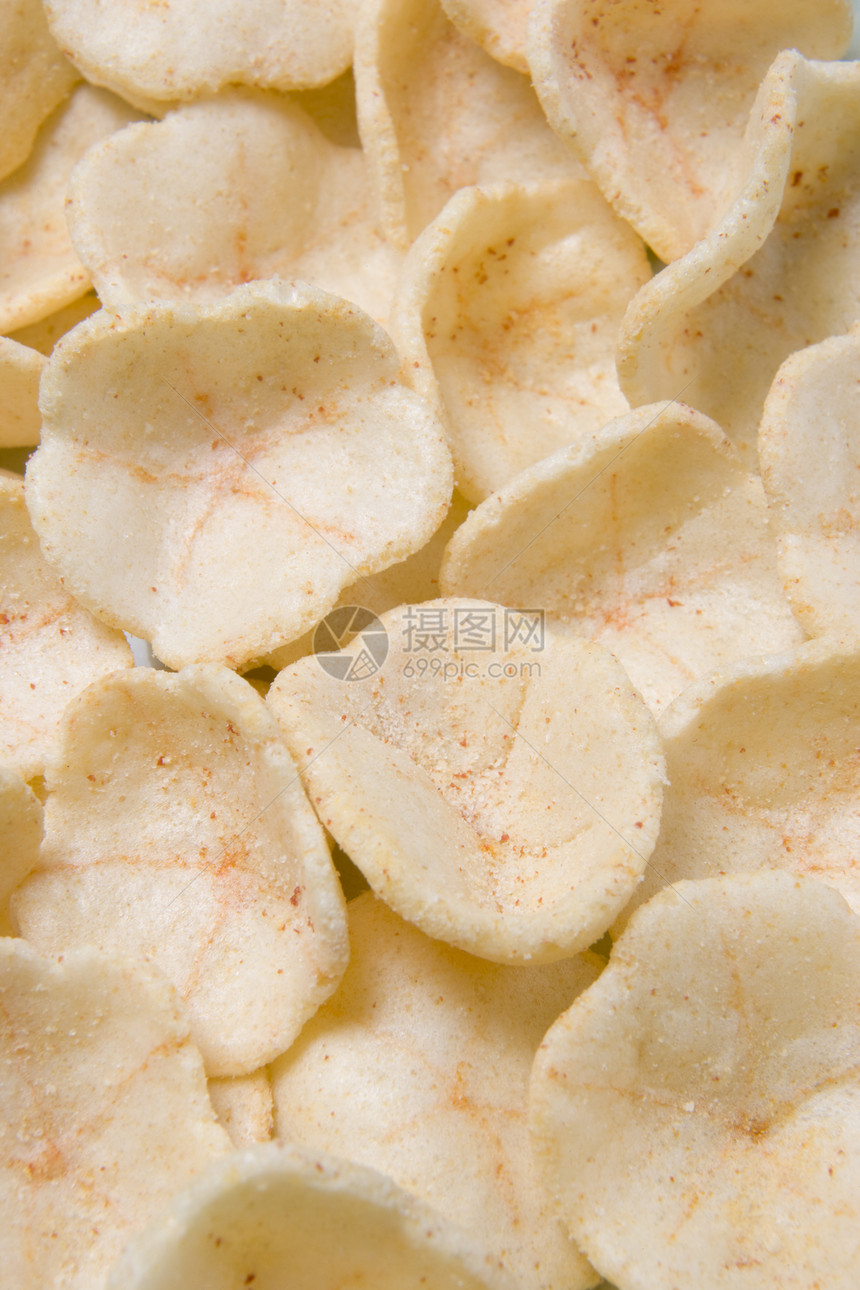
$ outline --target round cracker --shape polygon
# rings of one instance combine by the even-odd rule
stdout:
[[[860,1002],[860,922],[837,893],[811,880],[770,873],[682,883],[642,907],[613,949],[609,967],[550,1030],[534,1062],[530,1117],[538,1166],[577,1242],[605,1276],[637,1290],[671,1290],[682,1285],[759,1290],[805,1290],[814,1285],[840,1290],[854,1287],[860,1250]]]
[[[14,913],[23,934],[44,952],[57,953],[81,944],[152,959],[175,985],[188,1007],[193,1033],[211,1076],[250,1073],[282,1052],[341,978],[348,955],[344,901],[323,834],[308,804],[295,767],[264,704],[249,684],[225,669],[202,665],[174,674],[142,667],[118,674],[87,690],[66,713],[60,745],[45,774],[48,797],[40,868],[15,894]]]
[[[204,660],[241,668],[301,634],[330,609],[345,585],[405,558],[428,540],[449,507],[453,473],[441,426],[428,405],[396,380],[399,361],[390,339],[366,314],[306,284],[274,280],[242,286],[217,303],[136,305],[111,316],[104,310],[76,327],[53,352],[42,383],[43,442],[28,466],[28,504],[45,551],[75,595],[103,619],[151,642],[157,656],[173,668]],[[77,488],[73,501],[66,486],[72,475]]]
[[[550,962],[586,948],[599,937],[632,894],[647,864],[659,825],[663,763],[652,717],[609,652],[584,640],[540,633],[540,615],[509,611],[485,601],[441,600],[384,613],[374,633],[388,637],[386,659],[378,669],[368,667],[369,632],[340,654],[307,657],[281,672],[266,697],[294,754],[321,819],[382,900],[429,935],[498,962]]]
[[[254,1290],[277,1290],[288,1282],[292,1290],[336,1290],[349,1285],[369,1285],[386,1290],[513,1290],[512,1284],[470,1238],[371,1169],[280,1143],[247,1149],[208,1170],[193,1187],[177,1195],[161,1219],[129,1247],[111,1275],[107,1290],[182,1290],[191,1284],[215,1287],[254,1286]]]

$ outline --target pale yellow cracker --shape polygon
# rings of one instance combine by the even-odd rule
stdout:
[[[28,446],[38,443],[41,420],[38,405],[39,382],[45,361],[38,351],[6,337],[0,337],[0,448]]]
[[[133,666],[131,652],[121,633],[103,625],[69,595],[43,556],[26,511],[23,480],[0,479],[0,762],[14,766],[27,780],[42,773],[46,759],[54,745],[63,712],[69,701],[98,677]]]
[[[860,633],[860,487],[860,396],[860,332],[856,328],[846,336],[835,337],[794,354],[781,365],[765,404],[758,442],[763,481],[778,543],[780,570],[787,595],[798,618],[812,637],[832,633],[857,637]]]
[[[616,381],[615,356],[618,328],[631,296],[651,275],[643,244],[610,208],[594,185],[581,178],[526,185],[500,184],[461,190],[412,246],[401,274],[393,328],[403,359],[404,375],[419,392],[440,402],[448,423],[458,487],[473,502],[481,501],[536,461],[592,432],[629,407]]]
[[[549,1031],[536,1060],[531,1087],[531,1120],[538,1166],[577,1242],[600,1271],[620,1286],[648,1290],[706,1287],[710,1290],[811,1290],[854,1290],[860,1258],[860,1058],[860,922],[837,893],[815,882],[782,874],[755,874],[680,884],[643,907],[614,947],[608,968]]]
[[[497,63],[449,22],[437,0],[370,0],[361,8],[356,34],[355,74],[360,134],[380,197],[386,232],[404,250],[460,187],[516,179],[520,182],[583,175],[582,167],[550,129],[527,77]]]
[[[586,440],[546,458],[475,509],[451,540],[442,566],[441,585],[447,595],[492,596],[508,605],[539,604],[557,626],[595,640],[615,653],[650,706],[658,711],[697,678],[718,666],[752,653],[788,648],[805,638],[782,592],[761,480],[748,473],[717,425],[681,403],[640,408],[612,422]]]
[[[0,180],[26,161],[41,123],[69,94],[79,75],[62,53],[50,34],[41,0],[2,0],[0,7],[0,113],[4,124],[0,141]]]
[[[203,0],[114,0],[107,8],[97,0],[44,0],[52,35],[91,83],[107,87],[136,101],[171,101],[198,98],[236,84],[283,90],[326,84],[351,64],[355,0],[223,0],[215,6]]]
[[[667,882],[762,868],[779,868],[798,875],[815,877],[837,888],[855,911],[860,913],[860,770],[857,750],[860,745],[860,656],[855,645],[837,645],[831,640],[820,640],[783,654],[745,660],[694,685],[666,712],[659,725],[665,742],[669,781],[660,838],[636,901],[645,900]]]
[[[0,1235],[3,1286],[10,1290],[61,1286],[66,1290],[103,1290],[109,1268],[134,1233],[154,1219],[178,1188],[188,1184],[204,1165],[229,1151],[229,1138],[214,1120],[199,1054],[189,1039],[187,1021],[175,994],[163,977],[149,966],[108,959],[89,948],[66,954],[60,962],[43,958],[25,941],[0,938],[0,1203],[4,1215]]]
[[[72,247],[65,221],[64,206],[71,170],[88,148],[130,121],[139,119],[139,114],[117,97],[84,84],[75,89],[70,98],[44,122],[29,160],[0,184],[0,332],[9,332],[40,320],[86,293],[90,282]]]
[[[558,1222],[532,1166],[525,1116],[528,1079],[534,1055],[546,1029],[599,974],[595,962],[585,955],[541,968],[492,965],[424,936],[368,893],[349,904],[351,960],[341,986],[293,1046],[272,1068],[279,1137],[373,1166],[475,1236],[511,1275],[521,1290],[584,1290],[598,1279]]]
[[[686,254],[719,220],[743,170],[743,137],[760,82],[780,50],[797,49],[813,58],[839,58],[851,35],[852,13],[848,0],[727,0],[705,5],[688,0],[537,0],[532,17],[528,54],[536,88],[553,127],[575,148],[604,194],[665,261]]]
[[[105,619],[152,643],[157,656],[172,667],[205,660],[241,667],[300,635],[330,609],[345,586],[405,558],[428,540],[448,509],[453,471],[441,426],[430,407],[397,381],[398,357],[388,336],[357,308],[307,285],[274,280],[242,286],[216,303],[136,305],[113,316],[104,310],[75,329],[53,352],[42,383],[43,442],[28,467],[28,504],[44,547],[73,593]]]
[[[643,287],[628,307],[619,342],[618,370],[621,387],[633,406],[679,396],[718,422],[754,468],[756,437],[764,400],[782,362],[793,352],[848,330],[860,316],[860,292],[856,270],[860,238],[860,63],[812,62],[789,50],[778,56],[762,84],[743,149],[739,190],[723,218],[696,246]]]
[[[46,952],[59,953],[79,944],[152,959],[177,987],[188,1008],[194,1037],[211,1076],[250,1073],[282,1052],[338,982],[348,958],[344,901],[322,832],[307,802],[297,772],[272,719],[252,687],[227,670],[203,665],[175,674],[137,667],[89,688],[67,712],[58,749],[46,770],[47,804],[40,867],[17,892],[13,909],[23,935]]]
[[[0,936],[13,935],[14,931],[9,915],[8,904],[10,896],[15,889],[37,865],[42,834],[42,808],[34,793],[14,771],[6,766],[0,764]]]
[[[300,278],[354,302],[385,323],[400,256],[383,240],[361,150],[332,144],[303,110],[287,96],[235,90],[201,102],[180,107],[160,121],[128,128],[90,150],[74,172],[67,212],[72,241],[105,306],[115,309],[136,301],[216,299],[251,279]]]
[[[445,599],[390,611],[339,653],[307,657],[280,673],[266,698],[302,768],[309,795],[324,823],[382,900],[429,935],[498,962],[550,962],[586,948],[603,933],[639,883],[659,828],[663,763],[652,717],[612,655],[592,643],[545,632],[538,612],[512,612],[487,602]]]

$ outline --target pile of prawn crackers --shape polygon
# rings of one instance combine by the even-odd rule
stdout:
[[[852,5],[838,0],[0,0],[0,1265],[4,1290],[744,1290],[856,1290],[860,1280],[860,62],[851,62]]]

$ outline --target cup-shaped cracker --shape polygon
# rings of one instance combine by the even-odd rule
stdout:
[[[663,763],[653,719],[616,661],[598,645],[545,633],[541,613],[467,600],[439,600],[388,612],[339,653],[307,657],[280,673],[266,697],[295,755],[301,758],[307,790],[322,820],[382,900],[429,935],[498,962],[549,962],[586,948],[603,933],[640,881],[659,827]]]
[[[659,273],[631,302],[619,339],[618,371],[621,387],[633,406],[679,396],[717,421],[752,463],[763,402],[780,365],[792,352],[848,330],[860,316],[857,266],[860,262],[860,63],[808,62],[792,50],[779,54],[763,83],[751,118],[742,161],[743,183],[723,219],[689,253]]]
[[[466,35],[476,42],[495,59],[528,75],[529,69],[526,50],[528,21],[534,0],[441,0],[442,6],[449,19]]]
[[[848,45],[852,26],[851,5],[844,0],[823,0],[812,7],[804,0],[723,0],[718,4],[698,4],[687,0],[549,0],[537,0],[529,31],[529,57],[535,85],[547,115],[561,137],[571,142],[608,199],[665,261],[687,253],[716,223],[739,176],[740,147],[760,82],[780,50],[797,48],[812,58],[838,58]]]
[[[629,408],[615,377],[615,354],[619,324],[634,292],[652,276],[642,242],[616,215],[589,180],[568,179],[526,186],[512,184],[468,188],[457,194],[411,248],[400,281],[394,329],[410,383],[421,393],[440,400],[447,416],[459,490],[472,501],[481,501],[534,462],[595,430]]]
[[[113,95],[83,84],[43,124],[30,158],[0,185],[0,331],[5,333],[37,321],[86,293],[90,280],[73,250],[65,219],[64,204],[72,169],[89,147],[141,115]]]
[[[248,1287],[258,1290],[337,1290],[349,1286],[372,1286],[378,1290],[512,1290],[513,1284],[469,1236],[373,1170],[277,1142],[247,1149],[209,1167],[195,1183],[177,1195],[156,1223],[132,1242],[110,1276],[108,1290],[184,1290],[188,1286]]]
[[[66,98],[79,75],[62,54],[50,34],[41,0],[3,0],[0,4],[0,115],[3,121],[3,130],[0,139],[0,180],[25,161],[31,150],[39,127],[44,119]]]
[[[30,446],[38,443],[41,420],[38,405],[39,382],[45,362],[44,356],[36,350],[7,337],[0,337],[0,448]]]
[[[178,1187],[186,1186],[204,1165],[229,1151],[229,1138],[215,1122],[199,1054],[189,1039],[187,1018],[168,982],[150,966],[108,959],[89,948],[66,954],[60,963],[44,959],[24,941],[0,938],[0,1204],[3,1214],[0,1248],[6,1290],[63,1285],[64,1290],[102,1290],[108,1270],[131,1236],[157,1215]]]
[[[762,477],[777,537],[779,566],[787,596],[797,617],[812,637],[832,633],[857,637],[860,633],[860,434],[860,330],[833,338],[795,354],[781,366],[766,401],[758,441]]]
[[[36,796],[16,772],[6,766],[0,765],[0,937],[14,934],[14,929],[9,917],[9,897],[15,889],[37,865],[42,834],[42,808]]]
[[[650,867],[634,901],[645,900],[666,882],[762,868],[778,868],[819,879],[837,888],[856,912],[860,913],[860,769],[856,750],[860,747],[860,655],[855,647],[821,640],[782,654],[746,660],[691,687],[661,718],[660,728],[665,742],[668,780],[660,838]]]
[[[449,544],[440,578],[444,594],[491,596],[508,605],[523,604],[526,598],[543,606],[553,622],[600,642],[615,653],[650,706],[658,711],[696,678],[725,662],[753,653],[787,648],[804,638],[782,592],[761,480],[749,474],[716,424],[678,403],[640,408],[612,422],[587,441],[558,452],[528,470],[473,511]]]
[[[526,1123],[527,1086],[533,1058],[546,1029],[600,973],[596,956],[579,956],[551,965],[521,967],[493,965],[433,940],[400,919],[369,892],[349,904],[351,959],[339,989],[272,1069],[278,1136],[376,1168],[474,1236],[524,1290],[542,1290],[555,1286],[583,1290],[595,1283],[596,1275],[569,1240],[534,1172]]]
[[[449,22],[437,0],[367,0],[361,11],[356,33],[355,77],[361,139],[376,181],[386,232],[404,250],[461,187],[516,179],[523,183],[551,177],[582,176],[582,167],[550,129],[527,77],[496,62]]]
[[[132,654],[122,634],[102,624],[69,595],[42,554],[25,505],[23,480],[0,479],[0,761],[16,768],[26,780],[40,774],[56,739],[58,727],[67,703],[93,681],[115,671],[132,667]]]
[[[188,1007],[193,1033],[211,1076],[253,1072],[284,1050],[342,976],[348,952],[344,901],[322,831],[308,804],[295,767],[264,704],[250,685],[225,669],[204,665],[176,674],[136,668],[91,686],[67,711],[60,745],[46,772],[48,795],[40,868],[16,893],[13,910],[23,935],[46,952],[57,953],[80,944],[151,958],[173,982]]]
[[[643,1290],[674,1290],[679,1286],[759,1290],[854,1290],[860,1256],[860,1007],[860,922],[837,893],[814,881],[777,874],[754,874],[679,885],[643,907],[613,949],[608,969],[550,1030],[536,1059],[531,1088],[531,1119],[538,1162],[572,1234],[599,1270],[618,1285]]]
[[[203,0],[170,0],[152,5],[135,0],[115,0],[107,7],[98,0],[44,0],[52,33],[68,56],[92,84],[105,86],[136,100],[175,101],[197,98],[235,84],[285,90],[325,84],[349,67],[352,55],[355,0],[225,0],[214,6]]]
[[[74,171],[67,213],[72,240],[106,308],[120,307],[131,302],[166,299],[216,299],[240,283],[272,277],[299,278],[353,301],[383,323],[387,317],[399,256],[378,231],[365,160],[360,150],[332,144],[307,114],[286,96],[235,91],[172,111],[163,121],[130,127],[90,150]]]
[[[272,280],[238,288],[218,303],[131,305],[114,318],[103,310],[77,327],[53,352],[42,383],[43,441],[28,468],[28,504],[45,550],[75,595],[109,622],[151,642],[157,656],[172,667],[205,660],[240,667],[301,634],[331,608],[343,586],[410,555],[430,537],[448,509],[453,471],[440,424],[428,404],[396,381],[399,361],[390,339],[365,314],[310,286]]]

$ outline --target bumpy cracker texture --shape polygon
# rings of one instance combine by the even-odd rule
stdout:
[[[526,74],[529,70],[526,52],[528,18],[533,6],[533,0],[442,0],[442,6],[449,19],[466,35],[476,42],[496,60]]]
[[[254,1290],[278,1290],[288,1283],[292,1290],[339,1290],[347,1286],[372,1286],[388,1290],[515,1290],[509,1279],[491,1264],[471,1239],[372,1170],[283,1144],[273,1144],[243,1151],[209,1169],[199,1182],[177,1197],[159,1222],[131,1245],[110,1279],[109,1290],[185,1290],[190,1285],[204,1285],[214,1290],[253,1285]]]
[[[77,72],[62,54],[50,34],[41,0],[3,0],[0,10],[0,112],[4,124],[0,142],[0,180],[26,161],[41,123],[67,96],[78,77]]]
[[[38,443],[41,420],[38,405],[39,380],[44,366],[44,357],[38,352],[7,337],[0,337],[0,448],[27,446]]]
[[[208,1093],[219,1121],[227,1132],[234,1147],[239,1148],[270,1140],[273,1132],[274,1112],[272,1089],[267,1069],[263,1069],[243,1076],[212,1078],[207,1081]]]
[[[614,948],[608,969],[549,1032],[536,1060],[532,1081],[531,1116],[538,1162],[575,1237],[601,1272],[630,1290],[673,1290],[679,1286],[763,1290],[853,1290],[860,1253],[860,1004],[856,995],[860,964],[860,923],[836,893],[813,881],[762,873],[681,885],[643,907]]]
[[[246,682],[223,669],[203,665],[175,674],[137,668],[90,688],[67,713],[61,745],[46,775],[48,799],[40,870],[16,893],[14,911],[23,935],[46,952],[59,953],[75,945],[92,944],[109,951],[150,957],[173,982],[188,1007],[193,1033],[211,1076],[250,1073],[282,1052],[341,978],[348,952],[344,901],[322,832],[306,800],[294,766],[262,701]]]
[[[130,1237],[159,1213],[172,1195],[210,1161],[229,1151],[229,1139],[214,1121],[199,1054],[189,1041],[187,1022],[173,991],[153,968],[110,960],[88,948],[65,956],[60,964],[42,958],[26,942],[0,938],[0,1199],[4,1217],[0,1237],[4,1287],[13,1290],[62,1285],[65,1290],[103,1290],[109,1268]]]
[[[272,1069],[278,1136],[376,1168],[472,1234],[508,1270],[521,1290],[581,1290],[594,1284],[597,1276],[568,1240],[533,1170],[525,1118],[528,1078],[535,1051],[548,1026],[599,973],[595,964],[582,956],[544,967],[504,967],[481,961],[424,936],[367,893],[349,904],[351,960],[340,988]]]
[[[43,443],[29,466],[28,503],[45,550],[75,595],[109,621],[152,643],[157,656],[174,668],[203,659],[240,667],[301,634],[328,611],[345,585],[408,556],[428,539],[446,513],[453,483],[450,456],[432,409],[395,380],[399,361],[388,337],[356,308],[305,285],[274,281],[240,287],[218,304],[130,306],[114,319],[103,312],[79,326],[53,353],[42,384]]]
[[[664,882],[769,867],[813,877],[837,888],[856,912],[860,914],[860,811],[860,658],[855,647],[820,640],[785,654],[747,660],[690,688],[665,715],[661,725],[666,747],[668,780],[660,840],[636,901],[645,900]]]
[[[619,343],[618,368],[621,387],[633,406],[679,396],[717,421],[754,467],[756,437],[764,400],[782,362],[794,351],[847,331],[860,317],[857,265],[860,260],[860,63],[807,62],[793,51],[778,55],[763,84],[751,120],[739,193],[720,223],[694,248],[644,286],[628,308]]]
[[[301,108],[284,96],[236,91],[173,111],[162,121],[123,131],[90,151],[74,172],[67,215],[74,245],[107,307],[120,307],[134,301],[169,299],[216,299],[243,282],[277,276],[303,279],[353,301],[383,323],[387,316],[399,257],[379,235],[365,161],[360,151],[331,143]]]
[[[90,282],[72,247],[65,219],[64,204],[71,171],[87,148],[141,115],[114,96],[86,85],[77,88],[66,103],[54,112],[43,125],[28,161],[0,184],[0,331],[7,332],[34,323],[85,294]]]
[[[0,479],[0,762],[13,766],[27,779],[40,774],[57,737],[57,730],[66,705],[93,681],[109,673],[132,666],[132,655],[122,634],[103,625],[69,595],[43,557],[25,505],[24,486],[21,480]]]
[[[37,865],[42,834],[42,807],[33,792],[15,772],[6,766],[0,765],[0,936],[15,935],[9,916],[8,904],[11,893]]]
[[[521,470],[628,410],[614,371],[618,325],[634,292],[652,276],[642,243],[614,213],[588,180],[559,180],[526,186],[512,184],[470,188],[457,194],[411,248],[399,285],[395,332],[404,360],[404,373],[419,392],[441,399],[448,419],[459,489],[473,501],[480,501],[509,482]]]
[[[582,167],[550,130],[527,77],[495,62],[448,21],[436,0],[369,0],[362,9],[356,35],[355,77],[361,137],[381,200],[386,231],[404,250],[459,189],[468,185],[582,175]]]
[[[796,48],[813,58],[838,58],[851,38],[852,14],[847,0],[826,0],[811,7],[805,0],[724,0],[718,5],[678,0],[537,0],[530,29],[529,57],[536,88],[551,124],[576,149],[607,198],[665,261],[686,254],[716,223],[738,179],[741,145],[759,84],[779,51]]]
[[[442,600],[392,611],[380,619],[388,637],[388,653],[381,670],[343,681],[323,668],[319,658],[305,658],[280,674],[266,697],[303,769],[310,797],[325,824],[380,897],[429,935],[498,962],[550,962],[586,948],[601,935],[641,879],[659,824],[663,764],[651,717],[620,667],[605,650],[580,640],[547,636],[541,649],[537,632],[503,643],[506,627],[529,624],[528,616],[506,618],[503,609],[485,602]],[[487,652],[488,631],[495,630],[497,650]],[[419,642],[435,633],[439,641],[432,650]]]
[[[734,450],[713,422],[683,405],[643,407],[610,423],[588,441],[544,459],[476,509],[452,539],[442,565],[441,584],[445,594],[492,596],[508,605],[539,603],[554,623],[600,642],[615,653],[650,706],[658,711],[695,679],[725,662],[759,651],[785,649],[803,639],[802,630],[791,613],[777,574],[775,544],[767,526],[767,509],[760,480],[744,470]]]
[[[186,100],[211,94],[233,83],[285,90],[324,84],[342,73],[351,61],[355,0],[225,0],[214,6],[202,0],[115,0],[107,7],[95,0],[44,0],[52,34],[89,81],[129,95],[131,99]]]
[[[832,633],[860,635],[860,492],[857,481],[860,464],[860,387],[857,376],[860,366],[860,333],[856,330],[846,337],[836,337],[797,353],[782,364],[766,401],[758,441],[762,476],[778,542],[780,572],[794,612],[812,637]]]

